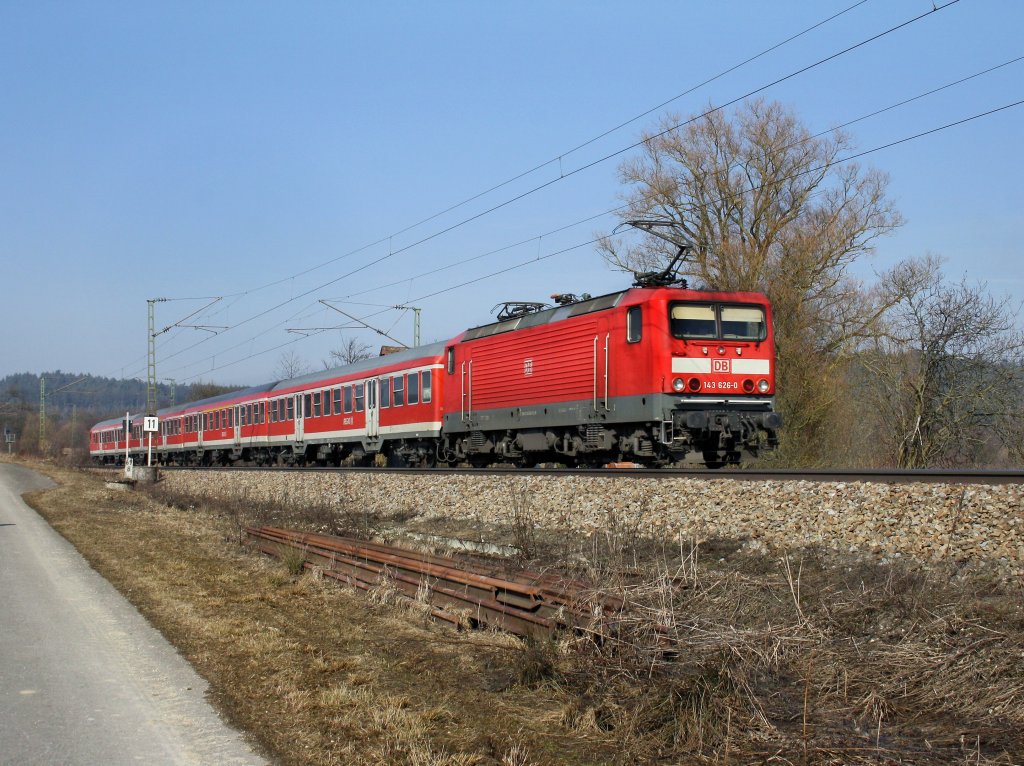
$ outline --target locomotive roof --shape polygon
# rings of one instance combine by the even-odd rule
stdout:
[[[471,328],[458,340],[469,341],[515,330],[529,328],[560,321],[570,318],[616,307],[628,293],[633,292],[661,290],[666,288],[631,288],[629,289],[539,311],[508,319]],[[764,298],[758,293],[706,290],[698,290],[683,288],[690,294],[699,295],[704,294],[714,301],[714,296],[728,295],[737,299]]]
[[[528,328],[559,321],[581,315],[615,307],[628,290],[618,292],[596,297],[570,304],[551,308],[506,320],[479,326],[467,330],[461,340],[468,341],[515,330]]]

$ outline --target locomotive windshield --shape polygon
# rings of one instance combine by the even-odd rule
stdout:
[[[684,339],[711,339],[760,341],[766,339],[766,326],[764,310],[760,306],[738,305],[717,305],[682,303],[670,304],[670,324],[673,337]]]

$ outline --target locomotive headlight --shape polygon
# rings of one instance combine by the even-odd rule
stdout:
[[[685,383],[683,379],[678,377],[672,380],[672,387],[674,391],[678,392],[682,392],[685,387]]]
[[[761,393],[767,393],[770,387],[769,382],[764,379],[759,380],[757,385],[758,389]]]

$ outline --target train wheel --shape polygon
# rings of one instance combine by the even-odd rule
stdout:
[[[717,451],[703,452],[704,462],[706,467],[715,470],[723,468],[727,463]]]

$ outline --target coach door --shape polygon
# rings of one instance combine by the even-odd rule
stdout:
[[[303,394],[294,394],[295,427],[294,436],[295,441],[300,442],[304,441],[304,421]]]
[[[196,415],[197,421],[197,444],[201,449],[204,445],[204,433],[207,417],[206,413],[199,413]]]
[[[241,432],[242,412],[244,405],[236,405],[234,409],[233,429],[234,433],[234,443],[235,447],[239,447],[241,444]]]
[[[368,438],[375,438],[379,436],[379,417],[378,394],[378,379],[372,379],[367,381],[366,386],[366,434]]]

